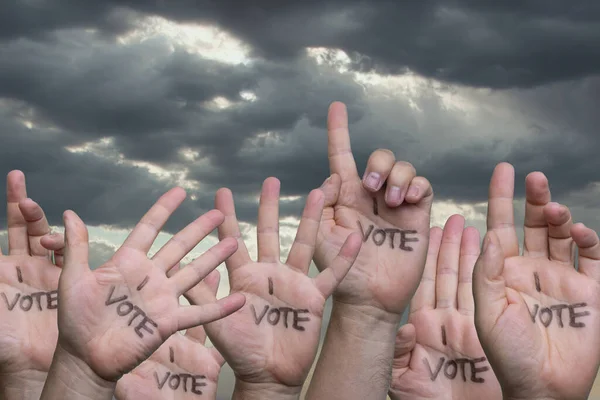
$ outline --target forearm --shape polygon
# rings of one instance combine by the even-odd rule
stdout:
[[[0,374],[0,399],[11,400],[39,400],[48,373],[40,371],[31,370],[17,373],[5,374]]]
[[[58,399],[65,400],[75,399],[96,400],[111,400],[117,383],[104,380],[96,375],[84,362],[71,355],[59,346],[57,346],[52,363],[40,400],[54,400]]]
[[[342,399],[346,400],[359,399],[386,399],[390,380],[396,333],[401,316],[395,315],[365,307],[351,306],[334,302],[331,318],[323,346],[307,395],[306,399]]]
[[[236,380],[234,391],[232,396],[232,400],[261,400],[265,399],[274,400],[298,400],[301,392],[302,387],[289,387],[281,385],[268,384],[248,383]]]

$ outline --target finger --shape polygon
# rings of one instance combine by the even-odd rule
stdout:
[[[355,232],[348,236],[344,244],[330,266],[325,269],[314,278],[315,285],[323,295],[325,298],[329,297],[344,278],[355,260],[360,250],[362,242],[362,239],[359,233]]]
[[[172,213],[182,204],[186,196],[186,192],[182,188],[176,187],[162,195],[138,223],[134,229],[126,239],[123,246],[141,251],[146,254],[149,251],[154,241]]]
[[[415,326],[409,323],[400,327],[397,333],[395,340],[393,367],[395,369],[409,368],[411,354],[415,347],[416,343],[416,331]]]
[[[224,215],[219,210],[211,210],[198,218],[175,235],[152,257],[155,266],[166,272],[170,268],[184,257],[203,239],[219,226],[224,220]]]
[[[513,207],[514,189],[514,168],[509,163],[500,163],[495,167],[490,183],[487,222],[487,227],[488,231],[493,230],[497,235],[500,245],[506,256],[519,256],[519,247],[518,240],[514,224],[514,211]]]
[[[244,305],[246,300],[244,295],[240,293],[234,293],[213,303],[201,305],[180,306],[177,312],[178,330],[189,329],[196,326],[206,324],[216,320],[219,320],[237,311]]]
[[[324,204],[324,194],[320,189],[311,191],[307,199],[305,208],[299,226],[295,240],[291,247],[286,264],[297,269],[307,275],[315,249],[318,231]]]
[[[571,229],[571,234],[575,243],[578,247],[578,268],[580,272],[600,282],[600,241],[596,232],[581,223],[576,223]]]
[[[474,311],[474,302],[473,295],[472,278],[474,266],[480,253],[480,235],[478,230],[473,227],[467,227],[463,232],[461,242],[459,267],[458,288],[458,294],[457,299],[459,313],[466,315],[473,315]]]
[[[425,178],[420,176],[416,176],[411,181],[407,192],[404,200],[408,203],[415,204],[422,203],[430,207],[433,200],[433,191],[431,183]]]
[[[395,163],[395,157],[394,153],[386,149],[378,149],[372,153],[368,160],[366,169],[362,181],[365,188],[370,191],[375,192],[379,190],[390,174]]]
[[[62,275],[69,277],[70,282],[81,278],[85,273],[89,272],[89,240],[87,228],[77,214],[69,210],[63,214],[63,219],[65,230],[65,261],[61,278],[62,281]]]
[[[46,235],[40,238],[40,245],[46,249],[52,252],[54,260],[54,264],[59,267],[62,267],[64,263],[64,249],[65,245],[64,234],[55,233]]]
[[[34,201],[28,198],[19,202],[19,209],[25,221],[26,221],[30,252],[31,256],[36,256],[48,258],[50,254],[48,250],[41,245],[40,241],[41,237],[50,233],[50,226],[42,208]]]
[[[280,183],[278,179],[274,178],[268,178],[264,181],[260,199],[257,228],[258,262],[280,262],[279,225],[279,205]]]
[[[9,255],[29,255],[29,241],[27,233],[27,224],[23,216],[19,207],[19,203],[27,197],[25,177],[22,171],[14,170],[7,175],[7,223]]]
[[[385,197],[386,204],[390,207],[396,207],[402,204],[404,201],[412,180],[416,177],[416,171],[412,164],[404,161],[397,161],[393,166],[391,171],[387,179],[387,183]]]
[[[548,181],[544,174],[540,172],[531,172],[526,178],[526,204],[524,226],[524,255],[532,257],[548,257],[548,225],[543,210],[545,206],[550,200],[551,196]]]
[[[324,192],[324,207],[333,207],[337,202],[340,193],[342,180],[338,174],[333,174],[325,180],[320,189]]]
[[[232,192],[226,188],[222,188],[217,191],[215,198],[215,208],[222,212],[224,215],[224,222],[218,227],[218,234],[220,241],[226,237],[232,237],[236,239],[238,244],[238,249],[233,255],[226,260],[226,265],[230,273],[241,266],[250,263],[251,259],[241,233],[235,211],[235,207]]]
[[[352,154],[351,145],[348,127],[348,116],[346,107],[343,103],[335,102],[330,105],[328,116],[328,155],[331,173],[338,174],[343,182],[359,178],[355,161]]]
[[[423,309],[432,309],[435,307],[436,297],[435,293],[436,281],[436,275],[437,263],[442,237],[442,229],[438,227],[434,227],[430,229],[429,246],[424,271],[420,283],[410,304],[410,313],[413,313]]]
[[[225,363],[225,360],[219,351],[214,347],[210,348],[210,351],[213,356],[214,360],[222,367]]]
[[[571,234],[571,228],[573,224],[570,211],[567,207],[554,202],[550,202],[544,208],[543,213],[548,225],[548,239],[549,257],[553,260],[565,263],[570,266],[574,266],[574,243]]]
[[[443,231],[439,254],[437,262],[436,291],[436,309],[457,308],[458,273],[459,267],[461,239],[464,226],[464,218],[460,215],[453,215],[447,221]]]
[[[218,270],[214,269],[199,283],[186,292],[184,295],[191,305],[198,305],[214,301],[215,300],[220,280],[220,274]]]
[[[477,330],[480,335],[489,333],[493,328],[497,320],[501,316],[508,304],[505,281],[502,275],[504,266],[504,254],[498,237],[495,231],[488,231],[484,240],[483,247],[483,251],[476,263],[473,276],[473,288],[475,303],[475,321]]]
[[[181,269],[170,279],[176,287],[178,295],[182,295],[193,287],[205,277],[228,257],[236,251],[237,247],[237,241],[232,238],[225,238],[216,245],[211,248],[196,259]]]

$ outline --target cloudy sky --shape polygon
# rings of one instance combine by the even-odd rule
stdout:
[[[433,182],[436,197],[432,224],[441,225],[451,213],[463,212],[469,224],[484,228],[488,179],[496,162],[511,161],[517,169],[517,194],[522,197],[524,175],[538,169],[549,175],[554,199],[572,206],[576,219],[600,230],[600,137],[595,130],[600,126],[600,3],[592,1],[569,2],[542,0],[422,0],[417,2],[338,0],[275,1],[191,0],[118,0],[75,2],[68,0],[8,0],[0,8],[0,164],[3,172],[21,168],[27,175],[30,196],[44,207],[52,224],[58,225],[63,209],[73,209],[88,223],[94,242],[94,262],[100,264],[159,195],[175,185],[185,186],[190,196],[167,225],[171,233],[212,207],[215,190],[223,186],[231,187],[251,245],[260,183],[270,175],[282,180],[283,243],[290,244],[305,195],[328,175],[325,122],[328,105],[335,100],[345,101],[349,109],[353,150],[360,166],[377,147],[390,148]],[[228,394],[230,379],[224,380],[220,394]],[[210,238],[198,251],[215,242]]]

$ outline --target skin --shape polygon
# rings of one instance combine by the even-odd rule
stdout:
[[[334,293],[332,315],[323,349],[307,397],[311,399],[372,399],[385,398],[388,389],[395,335],[403,312],[418,285],[424,268],[429,236],[430,213],[433,193],[429,182],[416,174],[415,168],[407,162],[397,160],[390,150],[376,150],[369,159],[363,179],[359,176],[351,149],[346,106],[337,102],[330,106],[328,118],[328,151],[331,176],[322,186],[326,199],[314,260],[320,270],[328,267],[347,235],[358,230],[364,236],[371,224],[377,229],[399,229],[417,231],[408,236],[419,240],[407,244],[414,250],[406,252],[398,248],[400,239],[396,234],[394,249],[389,246],[389,236],[383,246],[376,246],[370,236],[364,243],[353,267]],[[347,361],[341,365],[342,356]]]
[[[600,245],[597,233],[581,224],[573,224],[568,207],[550,201],[550,191],[546,177],[540,171],[529,174],[526,179],[526,201],[524,251],[520,256],[513,215],[514,170],[511,165],[503,163],[497,166],[491,179],[488,215],[488,230],[474,274],[474,291],[476,303],[475,321],[479,338],[502,387],[504,399],[586,399],[596,376],[600,362]],[[559,304],[570,304],[587,302],[587,307],[575,309],[577,313],[590,313],[575,319],[586,327],[577,328],[570,326],[569,310],[563,310],[563,327],[559,326],[555,311],[550,326],[544,327],[537,314],[534,323],[530,313],[537,304],[541,308]],[[578,270],[574,268],[575,259],[574,246],[578,248]],[[534,273],[539,275],[539,292],[536,287]]]
[[[244,294],[248,301],[241,310],[227,318],[205,325],[208,336],[234,371],[237,379],[232,399],[257,399],[262,398],[277,399],[298,398],[302,387],[316,354],[325,301],[343,278],[352,264],[360,248],[360,236],[356,233],[348,237],[329,267],[314,278],[307,276],[316,241],[319,222],[324,204],[324,193],[320,190],[314,190],[309,194],[296,237],[285,263],[280,262],[279,223],[278,213],[280,184],[276,178],[268,178],[263,185],[259,206],[257,229],[258,257],[257,262],[251,259],[241,236],[236,216],[232,193],[227,189],[218,190],[215,201],[216,208],[225,214],[225,221],[219,228],[219,237],[232,236],[238,238],[238,251],[226,260],[231,292]],[[257,324],[265,306],[269,308],[288,307],[295,310],[308,310],[298,316],[307,320],[296,323],[304,330],[293,329],[293,312],[289,312],[287,319],[288,327],[284,326],[284,313],[280,314],[280,321],[275,326],[269,323],[266,316]],[[272,281],[273,293],[269,294],[269,277]]]
[[[7,177],[7,225],[9,247],[7,253],[0,255],[0,291],[3,295],[0,304],[0,397],[7,399],[39,399],[40,394],[49,368],[58,334],[56,326],[56,309],[47,309],[47,297],[41,297],[42,312],[36,302],[28,312],[23,311],[18,304],[10,312],[6,299],[12,305],[16,297],[39,292],[49,292],[57,289],[63,254],[59,250],[55,254],[56,264],[52,260],[53,252],[43,245],[52,248],[55,244],[55,238],[50,235],[50,227],[41,207],[27,196],[25,177],[21,171],[10,171]],[[23,282],[18,282],[17,265],[21,271]]]
[[[150,259],[147,254],[160,230],[170,216],[185,199],[185,190],[174,188],[162,196],[148,212],[109,261],[94,271],[90,270],[88,263],[88,233],[83,221],[72,211],[65,212],[64,217],[66,247],[65,260],[58,287],[60,300],[58,314],[59,337],[54,357],[41,399],[74,398],[111,399],[117,380],[143,362],[175,332],[197,326],[228,315],[242,307],[245,300],[243,295],[235,294],[217,301],[213,298],[202,305],[180,306],[178,297],[194,286],[237,249],[237,241],[232,238],[225,239],[169,278],[166,273],[214,229],[223,222],[223,214],[216,210],[206,213],[179,232]],[[110,299],[126,296],[132,304],[138,306],[157,326],[150,326],[152,332],[144,331],[141,338],[134,330],[141,318],[128,325],[128,320],[135,315],[119,316],[116,311],[121,304],[107,304]],[[136,290],[145,277],[149,278],[142,290]]]
[[[206,334],[202,326],[186,330],[185,334],[175,333],[145,361],[130,373],[123,376],[118,382],[115,394],[116,400],[136,400],[140,398],[151,400],[189,400],[201,398],[207,400],[216,399],[217,391],[217,384],[219,373],[225,361],[218,351],[213,347],[205,347]],[[200,283],[185,293],[185,297],[193,304],[202,304],[202,299],[207,296],[212,297],[216,296],[220,277],[218,271],[214,270]],[[206,377],[195,381],[205,385],[195,387],[195,392],[200,391],[201,395],[192,391],[192,379],[187,377],[187,384],[184,388],[183,380],[175,391],[169,387],[169,382],[164,380],[168,372],[170,377],[176,374],[187,374]],[[161,390],[158,386],[158,382],[164,383]],[[173,361],[171,361],[171,348],[173,352]]]
[[[389,395],[392,400],[438,399],[491,400],[503,398],[500,387],[487,361],[478,339],[474,323],[474,302],[472,288],[472,272],[479,253],[479,232],[473,226],[463,230],[464,218],[458,214],[449,218],[443,230],[436,227],[431,229],[429,247],[424,274],[418,289],[411,302],[408,323],[400,329],[396,338],[391,387]],[[438,368],[440,356],[447,360],[466,359],[483,361],[474,364],[478,370],[488,369],[475,374],[476,380],[483,379],[481,383],[472,381],[472,364],[464,364],[464,378],[459,365],[455,379],[446,378],[443,367],[433,381],[432,376]],[[442,337],[442,327],[444,326],[446,345]],[[452,375],[452,366],[448,371]]]

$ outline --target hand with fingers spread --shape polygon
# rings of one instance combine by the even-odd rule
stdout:
[[[430,399],[491,400],[503,398],[500,387],[488,363],[477,337],[473,318],[474,304],[471,281],[474,264],[479,254],[479,233],[473,226],[463,230],[464,218],[454,214],[447,222],[443,231],[439,228],[431,228],[429,247],[424,275],[411,303],[408,323],[397,332],[391,386],[389,394],[392,400]]]
[[[217,383],[220,370],[225,361],[218,351],[214,348],[205,348],[206,334],[202,326],[198,326],[187,330],[185,334],[175,333],[148,359],[130,373],[123,376],[118,382],[115,394],[117,400],[159,400],[166,399],[179,400],[198,399],[216,399],[217,391]],[[205,296],[214,298],[217,292],[220,276],[218,270],[213,270],[205,279],[185,294],[191,304],[203,304]]]
[[[324,201],[322,190],[314,190],[309,194],[295,240],[285,264],[280,261],[279,220],[279,202],[280,182],[274,178],[268,178],[263,185],[260,201],[257,227],[258,261],[251,260],[239,230],[232,194],[227,188],[217,191],[215,205],[225,216],[225,221],[219,228],[219,237],[234,236],[239,237],[238,250],[226,262],[231,290],[245,295],[247,302],[242,310],[224,319],[208,324],[204,327],[212,342],[231,366],[236,376],[233,399],[261,399],[298,398],[317,351],[325,302],[351,266],[360,248],[360,236],[356,233],[348,237],[328,267],[315,278],[307,276],[315,244]]]
[[[483,252],[477,262],[474,273],[475,321],[481,343],[501,385],[505,399],[586,399],[596,376],[600,360],[600,243],[596,233],[582,224],[573,224],[568,207],[550,201],[550,192],[547,177],[536,171],[526,177],[526,197],[524,251],[520,256],[513,215],[514,171],[511,165],[503,163],[496,167],[490,183],[488,215],[488,231],[483,244]],[[578,248],[578,269],[574,268],[574,245]]]
[[[179,261],[224,220],[221,212],[214,210],[204,214],[178,233],[149,260],[147,254],[163,225],[185,198],[185,192],[178,187],[163,195],[141,220],[112,258],[98,269],[91,271],[88,264],[88,232],[82,220],[72,211],[66,211],[63,217],[65,228],[65,260],[59,283],[59,296],[58,321],[59,335],[55,353],[41,399],[110,399],[118,379],[144,361],[175,332],[197,326],[226,316],[242,307],[245,300],[242,294],[234,294],[218,301],[214,300],[202,305],[180,306],[179,297],[194,286],[237,249],[237,241],[232,238],[226,238],[169,278],[166,272]]]
[[[385,398],[389,384],[394,338],[403,312],[418,285],[423,271],[428,244],[430,215],[433,193],[431,186],[425,178],[416,175],[415,168],[409,163],[397,160],[390,150],[377,150],[370,156],[363,180],[359,177],[350,144],[347,110],[343,104],[335,103],[330,106],[328,121],[328,150],[331,175],[322,186],[326,200],[314,261],[320,270],[329,266],[347,236],[352,232],[361,232],[363,245],[353,267],[334,293],[332,316],[324,346],[308,394],[308,398],[348,399]],[[346,359],[350,353],[354,356],[352,360]]]
[[[51,362],[58,334],[56,315],[58,296],[57,290],[62,255],[54,237],[49,237],[50,227],[41,207],[27,196],[25,178],[21,171],[11,171],[7,177],[7,196],[8,254],[0,255],[0,347],[0,399],[39,399],[40,394]],[[53,247],[57,250],[55,254],[56,264],[52,262],[52,252],[45,247]]]

